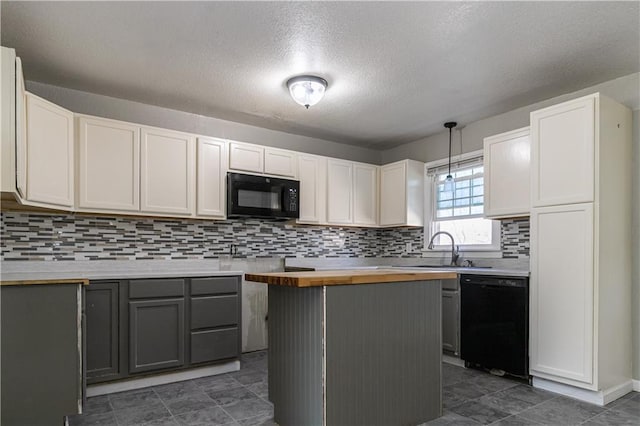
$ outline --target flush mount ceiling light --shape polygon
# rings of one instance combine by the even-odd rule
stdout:
[[[317,104],[323,97],[326,89],[328,85],[326,80],[316,76],[305,75],[293,77],[286,82],[291,96],[295,102],[306,107],[307,109],[311,106]]]

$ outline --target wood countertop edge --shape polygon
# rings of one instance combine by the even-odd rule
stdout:
[[[266,273],[262,274],[250,273],[245,274],[245,280],[255,282],[271,285],[275,285],[301,288],[338,285],[353,285],[383,283],[438,280],[456,278],[457,272],[433,271],[419,273],[413,272],[403,272],[378,270],[370,271],[364,271],[360,270],[348,271],[340,270],[335,271],[294,272],[280,273]]]
[[[30,285],[57,285],[64,284],[89,285],[89,279],[79,278],[77,279],[47,279],[25,280],[4,280],[0,281],[0,286],[7,286]]]

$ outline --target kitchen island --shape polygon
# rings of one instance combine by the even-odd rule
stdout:
[[[274,404],[274,420],[282,426],[295,425],[404,425],[419,424],[440,416],[442,408],[441,381],[441,279],[456,278],[456,272],[438,271],[402,271],[391,269],[376,269],[252,274],[245,274],[245,280],[268,284],[269,334],[269,398]]]

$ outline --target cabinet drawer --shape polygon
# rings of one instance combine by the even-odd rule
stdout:
[[[191,334],[191,363],[197,363],[237,357],[239,355],[238,328],[232,328],[220,330],[193,332]]]
[[[193,298],[191,304],[191,329],[211,328],[214,327],[234,325],[238,324],[238,297],[235,295],[228,295],[226,296],[217,296]]]
[[[180,297],[184,296],[184,279],[149,279],[145,280],[132,280],[129,284],[129,297],[133,299],[138,298],[169,297]]]
[[[210,277],[208,278],[193,278],[191,281],[191,295],[210,295],[230,293],[238,293],[238,277]]]

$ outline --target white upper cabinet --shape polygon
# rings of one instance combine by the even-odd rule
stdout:
[[[300,200],[299,211],[300,215],[298,221],[300,223],[312,223],[317,224],[325,222],[326,209],[327,158],[318,156],[303,154],[298,154],[298,175],[300,182]]]
[[[74,204],[74,150],[73,113],[69,111],[30,93],[26,93],[27,111],[27,186],[26,197],[28,201],[42,204],[72,208]]]
[[[333,159],[329,159],[327,163],[328,164],[327,197],[327,222],[333,224],[349,224],[353,223],[353,211],[352,207],[353,199],[353,162]]]
[[[0,46],[1,56],[0,64],[1,68],[0,98],[2,115],[0,126],[1,131],[0,168],[0,191],[17,194],[24,199],[26,195],[26,112],[25,87],[20,58],[15,56],[15,50]]]
[[[595,101],[593,95],[536,111],[531,113],[531,153],[533,167],[531,171],[531,201],[533,207],[589,202],[594,201]]]
[[[203,216],[221,218],[225,217],[226,205],[226,165],[225,156],[226,142],[222,140],[210,138],[198,138],[197,143],[197,201],[196,212],[197,216]]]
[[[238,142],[229,142],[229,169],[233,170],[250,172],[288,177],[296,177],[297,167],[297,156],[295,152],[291,151]]]
[[[195,159],[195,144],[194,137],[188,134],[166,130],[151,128],[142,128],[141,135],[141,187],[140,191],[141,199],[141,210],[145,212],[186,216],[191,216],[194,212],[195,173],[194,169]]]
[[[138,211],[140,207],[139,185],[140,179],[140,127],[126,123],[93,117],[80,116],[77,120],[78,128],[77,152],[78,158],[78,180],[77,185],[78,205],[79,209],[119,211]]]
[[[523,216],[530,215],[530,133],[528,127],[484,138],[484,215],[488,218],[501,218]]]
[[[0,77],[0,103],[1,117],[0,121],[1,139],[2,148],[0,158],[0,189],[4,192],[16,192],[16,166],[15,162],[16,138],[16,94],[17,96],[16,61],[15,50],[4,47],[0,47],[0,66],[1,70]]]
[[[374,165],[334,159],[327,159],[327,217],[326,222],[330,224],[373,226],[377,226],[378,194],[378,167]]]
[[[21,58],[17,57],[16,60],[16,164],[15,168],[16,174],[16,186],[19,197],[26,198],[27,160],[26,156],[27,136],[27,124],[26,101],[26,91],[22,68]]]
[[[404,160],[379,167],[380,169],[380,226],[424,226],[424,163],[412,160]]]
[[[353,192],[354,205],[353,212],[353,223],[359,225],[368,225],[373,226],[377,225],[378,195],[378,166],[360,163],[354,163],[353,170],[354,187]]]
[[[292,151],[290,151],[272,148],[264,148],[264,173],[288,177],[296,177],[297,162],[296,153]]]
[[[264,147],[256,145],[233,142],[229,142],[229,169],[242,171],[246,171],[258,173],[264,173]]]

